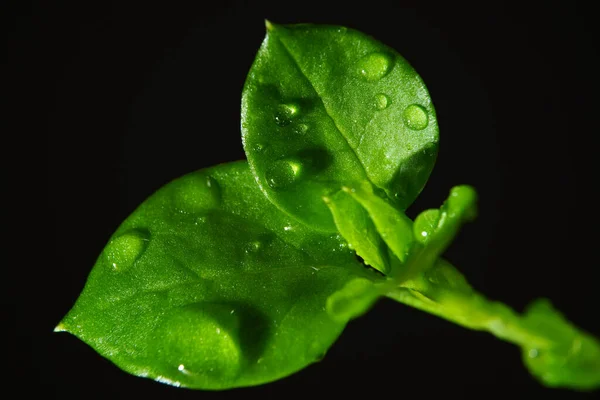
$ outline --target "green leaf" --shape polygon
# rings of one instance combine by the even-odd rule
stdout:
[[[437,153],[438,129],[434,108],[424,83],[411,66],[394,50],[364,34],[344,27],[306,24],[282,26],[267,23],[268,32],[248,75],[242,95],[242,137],[248,160],[259,184],[269,199],[292,216],[320,230],[335,232],[335,223],[322,198],[353,182],[368,180],[399,208],[406,208],[421,191],[433,167]]]
[[[582,331],[572,324],[545,299],[538,299],[529,306],[524,317],[526,325],[531,329],[550,338],[550,343],[546,346],[523,346],[522,351],[524,363],[532,374],[547,386],[554,387],[568,387],[586,390],[590,390],[600,386],[600,341],[586,332]]]
[[[366,210],[349,195],[342,190],[332,196],[324,199],[330,209],[339,232],[349,244],[350,248],[354,250],[362,257],[366,264],[375,268],[384,274],[388,273],[390,269],[390,262],[387,247],[372,221]]]
[[[125,371],[173,385],[206,389],[219,389],[260,384],[284,377],[320,359],[342,331],[346,322],[342,319],[333,320],[325,310],[327,298],[354,278],[377,279],[376,275],[362,266],[338,235],[324,234],[292,221],[269,202],[259,189],[246,163],[241,162],[214,167],[187,175],[165,186],[143,203],[117,230],[98,259],[76,304],[56,329],[71,332]]]
[[[399,260],[404,262],[414,241],[413,234],[413,223],[403,212],[398,210],[383,199],[377,196],[369,190],[371,186],[363,184],[350,187],[344,187],[343,190],[348,193],[366,209],[378,231],[382,238]]]

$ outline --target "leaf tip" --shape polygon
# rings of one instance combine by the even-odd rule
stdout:
[[[265,19],[265,26],[268,32],[275,30],[275,25],[270,21],[267,19]]]
[[[53,332],[63,332],[67,331],[67,329],[65,325],[61,322],[54,328]]]

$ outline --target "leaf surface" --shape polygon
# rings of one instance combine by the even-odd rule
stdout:
[[[345,184],[367,180],[400,208],[406,208],[421,191],[433,167],[437,153],[438,129],[434,108],[424,83],[411,66],[396,51],[357,31],[343,27],[305,24],[281,26],[268,23],[268,32],[247,78],[242,97],[242,132],[245,151],[258,183],[272,201],[292,216],[318,229],[335,232],[333,219],[322,199]]]
[[[375,273],[365,270],[339,236],[317,232],[290,219],[267,200],[256,184],[246,162],[239,162],[215,167],[189,174],[166,185],[144,202],[117,230],[98,259],[76,304],[56,329],[71,332],[125,371],[173,385],[206,389],[218,389],[261,384],[286,376],[320,359],[342,331],[346,321],[331,319],[325,309],[327,298],[354,278],[377,279]]]

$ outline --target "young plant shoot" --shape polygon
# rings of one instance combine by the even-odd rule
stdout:
[[[281,26],[267,22],[267,35],[250,70],[242,94],[241,129],[247,160],[215,166],[188,174],[164,186],[144,202],[118,228],[99,257],[78,300],[55,330],[71,332],[126,372],[172,385],[210,390],[259,385],[285,377],[321,359],[350,320],[368,311],[377,299],[384,296],[472,329],[486,331],[521,348],[523,361],[531,374],[546,386],[588,390],[600,387],[600,343],[596,338],[571,324],[546,300],[535,300],[522,315],[477,293],[455,267],[441,257],[463,224],[475,218],[477,195],[471,186],[455,186],[439,209],[425,210],[413,221],[403,213],[422,190],[434,166],[438,149],[438,127],[435,111],[425,84],[408,62],[394,50],[360,32],[345,27],[307,24]]]

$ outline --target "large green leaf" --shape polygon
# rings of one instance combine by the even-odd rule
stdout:
[[[175,385],[196,388],[217,389],[260,384],[286,376],[320,359],[342,331],[346,321],[332,320],[325,310],[327,298],[355,277],[377,279],[376,275],[361,266],[339,236],[319,233],[301,224],[293,222],[267,200],[256,184],[246,162],[218,166],[187,175],[165,186],[143,203],[117,230],[98,259],[76,304],[57,328],[74,334],[125,371]]]
[[[268,32],[248,76],[242,96],[242,128],[244,147],[257,181],[271,201],[296,218],[321,230],[336,231],[331,214],[322,199],[345,183],[368,180],[397,207],[406,208],[421,191],[433,167],[437,153],[438,129],[434,108],[424,83],[411,66],[394,50],[364,34],[344,27],[306,24],[283,26],[267,23]]]

